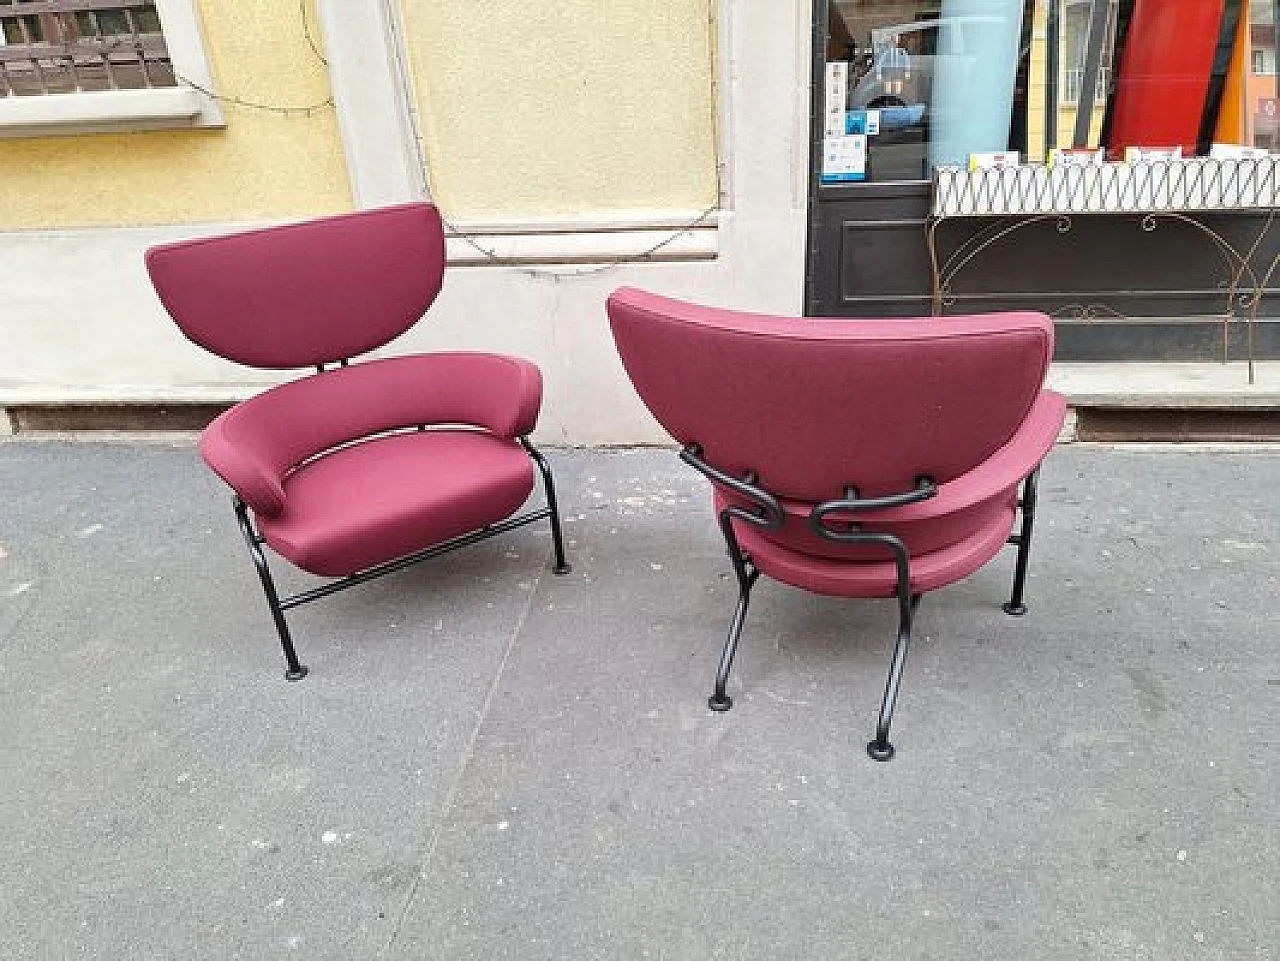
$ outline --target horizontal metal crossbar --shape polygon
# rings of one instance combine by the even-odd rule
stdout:
[[[0,7],[0,16],[19,16],[64,13],[82,11],[100,12],[133,9],[148,6],[145,0],[21,0],[15,4],[11,3]]]
[[[351,587],[406,568],[416,564],[525,525],[551,517],[553,513],[548,506],[509,519],[398,559],[381,564],[358,573],[281,599],[279,605],[282,610],[287,610]]]
[[[168,55],[166,42],[161,35],[148,34],[135,37],[86,37],[53,44],[24,44],[0,46],[0,61],[21,63],[28,61],[45,61],[63,62],[74,59],[77,65],[97,63],[107,57],[119,63],[136,63],[142,58],[150,61],[167,59]]]

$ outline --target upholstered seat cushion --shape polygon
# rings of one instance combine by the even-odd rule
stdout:
[[[845,597],[890,597],[896,594],[897,575],[894,556],[889,548],[880,548],[884,561],[866,560],[856,563],[797,552],[767,538],[764,531],[747,524],[735,524],[735,530],[742,550],[762,573],[792,586],[825,595]],[[982,524],[960,539],[939,550],[910,556],[910,593],[918,594],[944,587],[975,572],[994,557],[1007,541],[1015,522],[1016,494],[1005,500],[1001,508],[990,513]]]
[[[284,507],[278,515],[257,518],[262,535],[274,550],[304,570],[324,576],[344,576],[504,520],[519,509],[533,490],[534,476],[531,460],[518,442],[478,430],[438,429],[389,435],[340,448],[301,466],[283,479]]]

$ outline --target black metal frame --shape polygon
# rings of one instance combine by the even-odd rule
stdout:
[[[899,610],[899,626],[874,737],[867,745],[868,756],[877,761],[889,761],[896,751],[888,738],[904,672],[914,618],[922,595],[910,592],[910,553],[901,539],[889,533],[864,531],[859,524],[839,516],[912,504],[935,496],[938,489],[930,477],[919,477],[915,491],[875,498],[860,498],[855,487],[846,488],[846,498],[816,504],[810,514],[810,526],[819,537],[839,543],[883,546],[893,554],[897,570],[895,595]],[[759,486],[758,475],[749,471],[740,479],[704,461],[701,445],[691,442],[679,453],[682,460],[715,483],[751,501],[751,508],[731,504],[719,513],[719,523],[738,584],[738,598],[708,704],[712,711],[727,712],[734,702],[725,691],[748,608],[751,591],[761,573],[742,550],[733,527],[735,519],[764,530],[780,529],[786,517],[776,496]],[[1011,598],[1002,608],[1010,615],[1025,615],[1024,593],[1036,504],[1039,467],[1024,479],[1018,505],[1021,515],[1020,529],[1007,542],[1018,547]]]
[[[563,576],[572,570],[565,557],[562,528],[551,470],[544,457],[526,437],[519,437],[519,441],[537,467],[542,478],[545,506],[510,518],[433,546],[283,598],[279,597],[262,545],[266,542],[254,524],[247,506],[238,495],[233,495],[233,509],[263,587],[287,664],[285,676],[288,681],[302,680],[308,673],[308,668],[299,662],[284,614],[287,610],[368,581],[520,527],[550,518],[555,555],[554,574]]]

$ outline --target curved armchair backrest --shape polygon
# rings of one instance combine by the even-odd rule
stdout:
[[[707,461],[729,472],[755,471],[762,485],[779,496],[812,502],[841,497],[850,484],[865,498],[912,490],[920,474],[943,484],[978,465],[1012,438],[1040,391],[1053,350],[1053,321],[1039,313],[1013,313],[911,320],[889,320],[784,318],[702,307],[624,287],[608,299],[608,314],[621,357],[639,395],[662,426],[680,443],[698,442]]]
[[[147,269],[165,307],[188,338],[219,356],[257,368],[288,369],[338,361],[382,346],[412,327],[425,313],[441,289],[445,262],[445,247],[441,219],[433,205],[420,203],[367,211],[224,236],[165,245],[149,250],[146,257]]]

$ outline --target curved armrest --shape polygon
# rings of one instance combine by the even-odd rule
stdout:
[[[1020,428],[1005,445],[972,470],[938,486],[936,496],[917,503],[875,512],[874,518],[863,517],[868,520],[901,522],[923,520],[956,512],[975,505],[1016,486],[1038,467],[1054,445],[1063,425],[1067,399],[1056,392],[1045,390],[1040,393]]]
[[[416,424],[464,424],[481,427],[499,436],[510,439],[531,433],[536,425],[542,401],[542,379],[539,367],[526,359],[501,354],[474,352],[434,352],[366,362],[328,373],[349,378],[342,388],[352,394],[366,411],[365,421],[390,420],[405,426]],[[366,423],[358,423],[358,437],[370,431]]]
[[[726,508],[731,515],[763,529],[775,529],[781,527],[786,518],[778,498],[754,484],[755,477],[750,474],[746,480],[735,477],[709,464],[702,459],[702,448],[696,443],[690,443],[681,450],[680,458],[715,483],[729,489],[750,501],[756,508],[756,513],[734,506]]]
[[[306,461],[335,447],[395,430],[429,425],[464,425],[483,428],[504,439],[520,438],[534,430],[541,404],[542,384],[538,367],[520,358],[484,353],[432,353],[373,360],[312,375],[274,387],[230,409],[210,424],[200,439],[202,457],[258,515],[275,516],[285,509],[284,483],[289,472]]]
[[[284,510],[283,470],[269,454],[269,446],[263,443],[266,439],[256,432],[238,429],[242,420],[243,404],[225,412],[207,426],[200,438],[199,448],[202,458],[240,497],[258,516],[276,517]]]

